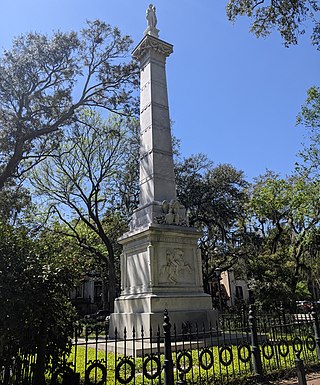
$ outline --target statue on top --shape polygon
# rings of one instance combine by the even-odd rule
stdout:
[[[145,35],[152,35],[150,36],[158,37],[159,30],[156,27],[157,22],[156,13],[156,9],[154,5],[150,4],[146,11],[147,27],[146,32],[145,30]]]
[[[155,28],[157,23],[157,20],[155,12],[156,10],[155,6],[151,4],[149,4],[149,6],[146,12],[146,18],[148,23],[148,27]]]

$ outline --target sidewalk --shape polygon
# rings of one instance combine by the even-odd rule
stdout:
[[[307,376],[307,384],[310,385],[320,385],[320,374],[318,373],[312,376],[314,377],[311,377],[311,375]]]
[[[320,385],[320,373],[311,373],[306,375],[307,381],[307,385]],[[291,379],[279,381],[272,383],[269,384],[271,385],[298,385],[298,380],[297,378],[293,378]]]

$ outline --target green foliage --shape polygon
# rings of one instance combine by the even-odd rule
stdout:
[[[29,33],[14,40],[12,50],[5,51],[0,63],[0,190],[11,177],[20,175],[48,156],[60,143],[65,128],[78,122],[83,108],[99,108],[122,113],[131,113],[134,109],[132,90],[137,84],[137,73],[135,64],[125,59],[130,49],[131,39],[127,36],[122,36],[117,28],[113,28],[102,21],[97,20],[89,23],[80,33],[73,32],[67,33],[57,32],[51,37],[37,33]]]
[[[289,202],[289,196],[287,189],[287,182],[283,179],[279,179],[277,175],[269,171],[267,174],[256,180],[254,187],[254,191],[251,198],[250,205],[254,212],[260,220],[270,219],[274,225],[275,224],[282,219],[287,214]]]
[[[229,0],[226,8],[228,17],[231,21],[235,21],[238,16],[247,16],[252,19],[251,30],[257,37],[266,37],[275,29],[278,31],[286,46],[297,44],[299,36],[306,32],[306,25],[309,21],[313,26],[313,31],[311,35],[311,41],[319,50],[320,46],[320,24],[317,18],[320,9],[318,0]]]
[[[29,190],[23,187],[22,183],[17,184],[16,181],[12,180],[6,184],[4,188],[0,190],[0,216],[3,221],[13,224],[17,222],[18,217],[29,207],[31,200],[30,194]]]
[[[232,266],[242,253],[243,251],[240,246],[241,230],[240,222],[243,216],[246,199],[246,190],[247,184],[243,177],[243,173],[230,165],[224,164],[213,167],[212,163],[208,160],[206,156],[200,154],[186,159],[176,165],[177,185],[178,198],[188,211],[190,225],[195,227],[202,231],[202,235],[200,245],[203,261],[204,279],[205,289],[208,290],[207,286],[210,279],[215,276],[215,268],[220,267],[226,269]]]
[[[290,300],[292,296],[290,289],[290,283],[292,271],[292,267],[288,262],[288,257],[279,252],[275,254],[259,254],[252,258],[249,257],[246,261],[246,265],[248,277],[248,283],[250,288],[254,294],[255,302],[261,311],[268,312],[279,308],[280,299],[285,306],[290,306]]]
[[[301,112],[298,116],[297,123],[302,124],[308,128],[319,129],[320,127],[320,87],[311,87],[307,93],[307,98],[305,103],[302,107]]]
[[[320,194],[320,183],[316,180],[310,180],[309,175],[298,174],[285,178],[280,178],[276,173],[269,172],[256,179],[255,183],[251,186],[247,228],[256,233],[260,240],[244,260],[244,264],[249,283],[262,307],[266,308],[274,303],[274,298],[283,298],[288,305],[302,296],[301,287],[302,283],[306,289],[304,293],[306,297],[310,297],[310,285],[318,275],[317,253],[318,231],[320,220],[320,212],[318,203]]]
[[[308,137],[303,149],[300,154],[302,161],[297,164],[297,169],[301,172],[308,173],[314,177],[319,177],[320,163],[320,88],[316,87],[311,87],[308,91],[307,98],[305,104],[302,106],[301,111],[297,118],[297,123],[307,128]]]
[[[247,216],[244,226],[247,235],[245,239],[248,254],[243,263],[238,268],[246,273],[259,299],[263,305],[270,303],[272,297],[282,296],[288,300],[292,301],[301,295],[301,282],[305,288],[304,295],[310,294],[310,288],[314,286],[314,282],[319,282],[319,275],[317,245],[317,236],[319,225],[319,179],[320,151],[319,147],[320,139],[319,127],[320,107],[320,92],[318,87],[310,87],[307,98],[297,119],[297,123],[305,126],[308,130],[307,142],[300,154],[301,160],[296,166],[296,172],[292,177],[280,178],[277,174],[270,172],[257,179],[250,190],[250,202],[247,208]],[[320,6],[318,0],[228,0],[227,13],[229,20],[234,21],[240,16],[248,16],[251,20],[251,32],[258,37],[267,37],[272,31],[277,30],[287,47],[298,43],[300,37],[312,26],[311,39],[312,43],[319,51],[320,47],[320,24],[318,20]],[[277,268],[277,264],[283,268],[282,275]]]
[[[306,282],[302,281],[297,282],[296,291],[297,299],[300,300],[312,300],[312,294],[311,294],[307,285]]]
[[[8,225],[0,224],[0,306],[0,358],[8,361],[18,353],[27,354],[37,354],[37,371],[43,378],[45,365],[49,362],[58,362],[64,353],[71,349],[71,337],[74,329],[75,313],[68,298],[68,294],[80,277],[81,269],[81,259],[70,249],[66,243],[46,233],[41,235],[38,239],[32,239],[24,228],[13,228]],[[43,361],[43,367],[39,363]]]

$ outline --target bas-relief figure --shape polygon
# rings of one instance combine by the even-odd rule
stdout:
[[[191,266],[184,261],[183,255],[183,251],[180,249],[166,249],[166,264],[162,266],[161,271],[161,276],[166,278],[166,280],[173,284],[177,284],[180,277],[180,281],[184,276],[185,271],[191,271]]]

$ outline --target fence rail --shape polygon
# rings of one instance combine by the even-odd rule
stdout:
[[[237,318],[229,316],[222,319],[218,325],[211,325],[208,331],[199,325],[187,325],[179,335],[174,325],[170,325],[168,313],[164,314],[164,326],[148,333],[148,337],[144,337],[144,331],[125,331],[123,339],[108,337],[107,325],[79,326],[75,332],[71,354],[62,358],[58,366],[48,365],[46,376],[48,384],[83,384],[87,385],[122,384],[157,384],[172,385],[176,383],[200,384],[205,383],[228,384],[253,376],[261,376],[274,372],[295,368],[297,356],[308,366],[319,364],[320,354],[319,323],[317,314],[272,316],[264,317],[257,317],[252,306],[246,321],[237,322]],[[33,375],[37,357],[33,355],[24,356],[12,357],[10,362],[0,362],[0,384],[6,385],[33,384]]]

